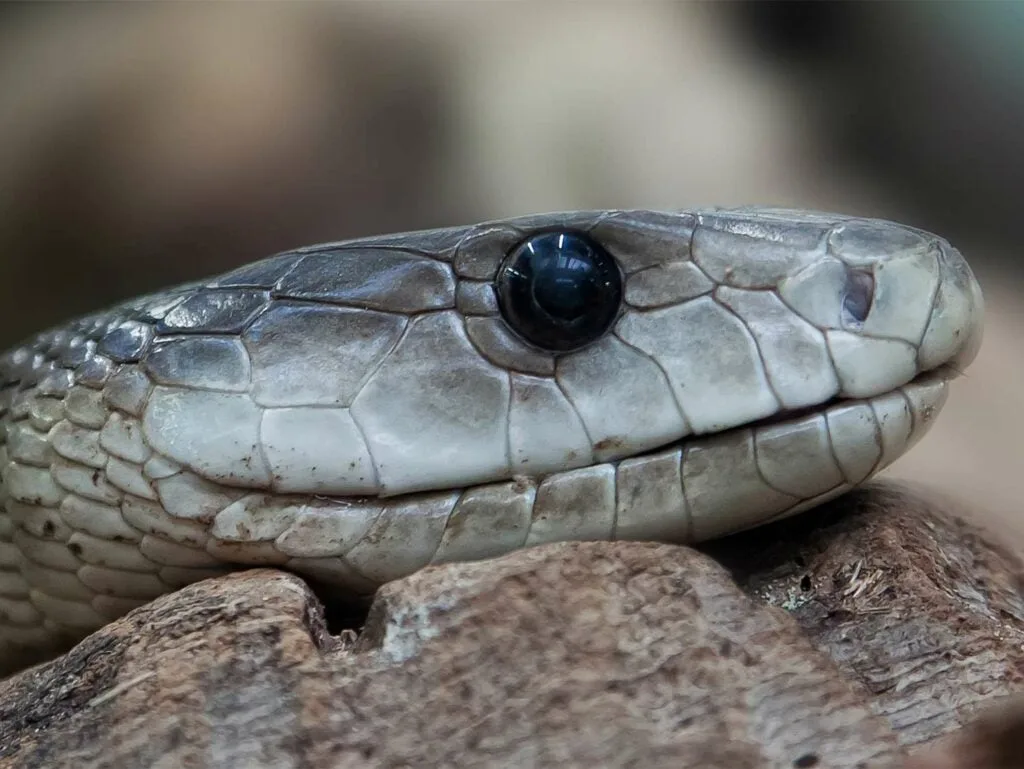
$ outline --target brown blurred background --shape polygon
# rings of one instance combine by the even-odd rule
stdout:
[[[539,211],[591,207],[669,207],[756,203],[813,207],[901,220],[946,235],[968,256],[985,286],[989,319],[984,351],[955,391],[933,433],[892,471],[954,496],[1024,537],[1018,445],[1024,432],[1021,267],[1017,252],[1024,181],[1024,4],[955,2],[919,4],[576,2],[377,1],[356,3],[166,4],[0,4],[0,344],[5,346],[42,327],[130,295],[216,272],[292,246],[379,232],[415,229]]]

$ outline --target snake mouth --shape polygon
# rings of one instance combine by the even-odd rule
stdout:
[[[866,397],[853,397],[837,395],[825,401],[796,409],[784,409],[768,417],[741,426],[739,429],[753,429],[792,421],[826,412],[833,408],[864,402],[896,392],[901,392],[905,388],[924,383],[948,383],[965,374],[948,363],[936,368],[921,372],[903,385]]]
[[[842,408],[866,404],[899,393],[910,403],[915,399],[908,397],[908,390],[935,387],[944,387],[966,373],[951,364],[944,364],[935,368],[921,372],[909,381],[897,387],[868,396],[856,397],[837,395],[825,401],[794,409],[782,409],[771,416],[713,433],[691,434],[630,456],[618,461],[646,458],[670,450],[685,449],[691,445],[746,431],[755,432],[769,428],[798,422],[802,419],[824,415]],[[930,421],[934,413],[919,415]],[[911,413],[916,413],[916,409],[911,406]]]

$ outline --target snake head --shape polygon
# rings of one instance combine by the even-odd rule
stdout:
[[[132,353],[154,387],[145,407],[144,426],[154,448],[214,480],[290,492],[394,495],[554,472],[625,458],[682,440],[894,391],[935,368],[967,365],[980,345],[983,309],[979,286],[959,253],[939,237],[888,222],[773,208],[687,212],[606,211],[553,214],[305,248],[265,260],[172,296],[164,295],[134,307],[156,321],[129,321],[99,345],[112,355]]]

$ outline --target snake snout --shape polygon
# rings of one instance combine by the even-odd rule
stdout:
[[[961,254],[944,240],[922,231],[881,220],[850,219],[837,223],[827,235],[825,256],[778,283],[779,296],[802,317],[824,332],[840,380],[842,397],[870,397],[903,384],[920,374],[946,364],[962,368],[972,361],[980,345],[983,321],[983,303],[979,285]]]
[[[985,304],[980,284],[962,254],[945,241],[941,241],[940,262],[943,276],[933,308],[931,323],[922,348],[922,355],[927,351],[931,357],[921,363],[931,363],[950,351],[945,362],[961,372],[972,363],[980,350],[983,340]]]

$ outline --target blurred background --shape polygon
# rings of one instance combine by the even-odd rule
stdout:
[[[551,210],[582,208],[765,204],[807,207],[895,219],[944,234],[968,256],[987,293],[988,323],[983,353],[958,385],[931,435],[891,471],[956,497],[982,516],[1024,538],[1019,457],[1024,456],[1024,369],[1019,210],[1024,194],[1024,4],[1011,2],[877,3],[722,3],[380,0],[376,2],[220,4],[0,4],[0,346],[74,315],[132,295],[210,274],[296,245]]]

